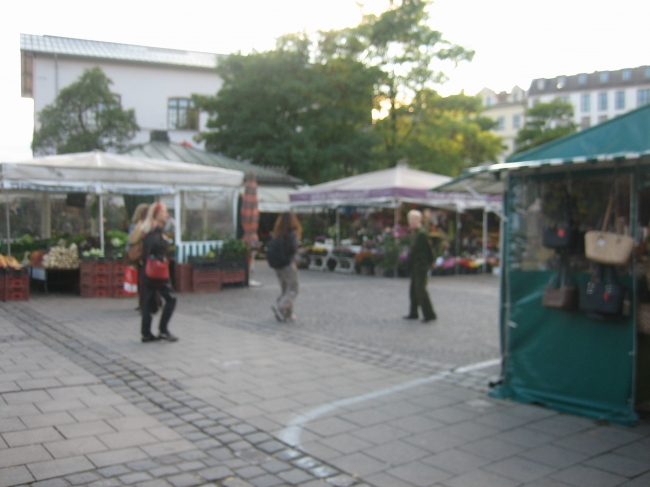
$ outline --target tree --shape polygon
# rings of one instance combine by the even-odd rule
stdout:
[[[494,160],[502,148],[502,139],[489,131],[497,124],[492,120],[480,115],[482,104],[479,98],[462,94],[443,97],[433,90],[423,90],[418,94],[417,101],[422,108],[417,115],[417,121],[410,113],[402,114],[398,117],[398,136],[404,143],[402,152],[413,167],[450,176],[457,176],[465,169],[488,160]]]
[[[431,29],[427,24],[429,17],[426,9],[431,4],[431,0],[394,0],[387,11],[378,16],[372,15],[364,16],[360,26],[321,34],[320,58],[347,57],[364,61],[367,65],[378,68],[383,76],[375,94],[376,132],[383,140],[381,155],[385,165],[394,165],[407,155],[411,134],[424,119],[420,112],[428,108],[421,103],[421,93],[446,80],[444,73],[433,66],[443,60],[457,65],[460,61],[471,61],[474,52],[445,40],[441,32]],[[405,123],[413,128],[409,131],[399,129]]]
[[[32,146],[35,153],[48,154],[56,153],[61,154],[95,150],[120,149],[124,148],[127,142],[133,138],[138,128],[133,110],[123,110],[119,99],[110,92],[111,81],[98,66],[85,70],[78,80],[61,90],[53,104],[47,106],[38,114],[40,128],[35,131]]]
[[[194,96],[195,105],[210,115],[207,126],[211,131],[200,134],[198,138],[205,141],[207,150],[221,152],[233,158],[249,159],[253,164],[286,167],[291,174],[312,183],[365,171],[371,168],[372,149],[378,141],[370,131],[372,123],[373,86],[379,77],[379,72],[351,59],[337,59],[322,63],[309,63],[309,52],[313,45],[305,35],[291,35],[279,39],[278,48],[273,51],[248,55],[235,54],[223,59],[218,68],[224,81],[221,90],[214,96]]]
[[[555,99],[547,103],[539,103],[525,110],[526,122],[524,126],[518,133],[516,140],[517,148],[515,153],[523,152],[556,139],[575,132],[577,127],[573,120],[574,111],[572,105],[559,99]]]

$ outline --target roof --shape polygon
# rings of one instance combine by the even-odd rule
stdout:
[[[628,68],[619,70],[577,74],[568,76],[563,75],[548,79],[542,78],[533,80],[528,91],[528,96],[548,94],[558,94],[579,91],[604,89],[618,87],[635,86],[641,84],[650,84],[650,77],[646,75],[649,66],[641,66],[634,68]],[[623,72],[629,72],[629,80],[623,79]],[[601,74],[607,74],[607,81],[601,81]]]
[[[616,161],[631,161],[642,160],[646,163],[650,163],[650,104],[649,104],[583,131],[560,138],[525,152],[510,157],[504,163],[478,167],[470,169],[460,176],[449,182],[433,189],[440,191],[452,192],[463,191],[487,194],[499,194],[503,192],[501,172],[522,169],[579,165],[589,163],[592,167],[610,165]]]
[[[70,38],[51,36],[42,36],[26,34],[20,34],[21,51],[64,56],[147,63],[203,68],[211,69],[215,68],[220,55],[212,53],[208,53],[123,44]]]
[[[213,191],[227,188],[235,191],[242,185],[244,174],[240,171],[163,160],[163,161],[95,151],[89,152],[40,157],[18,162],[0,164],[0,182],[3,189],[47,191],[80,191],[96,193],[139,194],[170,194],[180,190]]]
[[[126,153],[133,156],[190,163],[241,171],[245,173],[252,172],[256,175],[257,182],[261,185],[284,185],[293,186],[304,185],[303,181],[287,174],[278,169],[273,169],[255,165],[198,149],[170,142],[158,141],[153,141],[131,148]]]

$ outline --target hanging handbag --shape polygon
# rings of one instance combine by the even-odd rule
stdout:
[[[165,280],[169,279],[169,263],[166,257],[162,260],[157,259],[154,255],[150,255],[147,260],[145,268],[145,274],[148,278],[158,280]]]
[[[580,299],[579,306],[581,310],[592,312],[605,317],[613,317],[622,315],[624,302],[627,295],[627,289],[617,281],[615,266],[597,265],[595,270],[591,277],[590,281],[580,286]]]
[[[566,194],[562,199],[561,206],[564,210],[565,216],[565,222],[545,227],[542,236],[542,243],[544,247],[555,249],[563,249],[576,247],[579,241],[579,232],[573,221],[571,209],[571,199],[569,194],[565,187]]]
[[[545,288],[542,301],[542,305],[547,308],[556,309],[560,309],[568,311],[572,311],[576,309],[578,305],[578,289],[574,286],[570,284],[568,260],[566,255],[562,255],[558,275],[554,276],[549,284]]]
[[[585,234],[585,254],[588,259],[601,264],[614,265],[625,265],[628,263],[634,247],[634,239],[628,236],[606,231],[607,225],[610,218],[614,198],[612,194],[609,201],[603,223],[600,231],[590,231]]]
[[[127,251],[126,250],[125,260],[127,264],[135,266],[140,265],[142,258],[142,242],[138,242],[130,245]]]

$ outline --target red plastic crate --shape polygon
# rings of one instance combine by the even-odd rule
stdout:
[[[80,289],[80,295],[83,297],[92,297],[97,298],[110,297],[110,288],[107,286],[93,286],[81,284]]]
[[[5,289],[5,301],[22,301],[29,300],[29,288],[21,290],[16,289],[12,290]]]
[[[246,271],[243,269],[236,270],[222,270],[221,282],[224,284],[245,282],[246,278]]]
[[[81,274],[80,279],[80,284],[83,286],[97,287],[106,286],[110,285],[111,280],[109,275]]]
[[[82,261],[80,264],[80,273],[82,276],[86,274],[97,275],[110,275],[112,270],[112,263],[105,261]]]
[[[16,290],[21,291],[29,288],[29,275],[25,274],[15,275],[8,274],[4,276],[4,285],[7,290]]]
[[[111,274],[113,277],[118,276],[124,276],[125,271],[126,267],[126,263],[122,262],[119,262],[115,261],[117,262],[112,262],[111,270]]]
[[[192,265],[188,263],[184,264],[175,263],[174,277],[175,289],[178,292],[192,292]]]
[[[113,298],[137,297],[137,295],[127,294],[124,289],[123,286],[111,286],[110,291],[110,296]]]
[[[112,275],[111,278],[110,282],[110,286],[115,287],[123,287],[124,283],[124,278],[125,280],[124,274],[120,275]]]

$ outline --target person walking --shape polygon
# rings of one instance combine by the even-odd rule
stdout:
[[[138,205],[135,210],[132,218],[132,222],[129,227],[127,245],[126,243],[127,256],[130,256],[129,248],[133,246],[135,250],[139,245],[140,256],[136,261],[135,259],[129,263],[136,268],[138,273],[138,306],[135,311],[141,311],[143,298],[143,285],[142,278],[144,273],[143,260],[141,251],[142,247],[142,239],[143,235],[142,230],[142,226],[146,218],[149,207],[149,204],[144,203]]]
[[[168,325],[176,305],[176,298],[172,293],[169,283],[169,270],[167,258],[167,252],[170,244],[163,232],[163,229],[168,218],[168,213],[165,205],[159,202],[150,206],[145,220],[141,228],[144,235],[142,242],[142,252],[144,263],[143,290],[142,319],[141,326],[142,342],[151,342],[159,340],[177,341],[178,337],[169,332]],[[152,315],[158,307],[157,300],[157,295],[161,296],[165,302],[159,324],[159,336],[154,336],[151,331]]]
[[[428,293],[426,288],[427,284],[428,274],[434,259],[427,232],[422,225],[422,213],[417,210],[410,210],[407,215],[409,227],[414,233],[411,244],[410,255],[411,270],[410,293],[410,312],[404,319],[418,319],[418,308],[421,308],[423,316],[421,322],[426,323],[437,319]]]
[[[302,236],[302,228],[295,214],[288,212],[284,212],[278,217],[275,223],[273,233],[273,238],[278,244],[283,263],[275,269],[281,288],[281,294],[272,306],[272,309],[278,321],[283,322],[293,322],[296,318],[293,312],[293,303],[298,293],[298,273],[295,261],[295,257],[298,247],[298,243]]]

